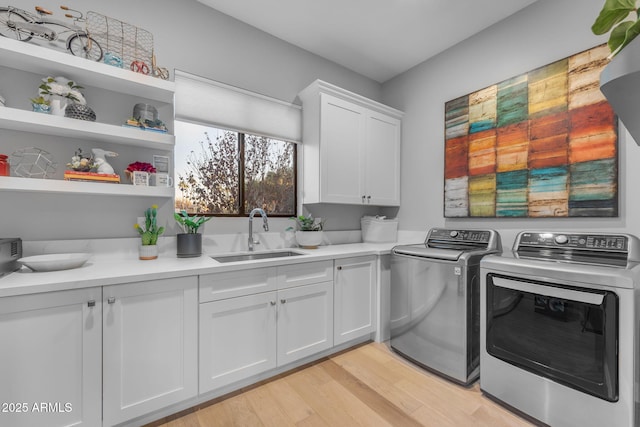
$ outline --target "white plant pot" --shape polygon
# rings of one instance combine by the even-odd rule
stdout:
[[[295,235],[297,244],[302,248],[309,249],[314,249],[322,244],[323,235],[323,231],[296,231]]]
[[[139,247],[139,259],[142,260],[152,260],[157,258],[158,256],[158,246],[156,245],[144,245],[140,244]]]

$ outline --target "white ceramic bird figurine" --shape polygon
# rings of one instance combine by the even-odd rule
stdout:
[[[107,151],[97,148],[93,148],[92,152],[94,156],[94,161],[98,166],[97,173],[106,174],[114,174],[115,172],[113,167],[106,161],[105,157],[116,157],[119,155],[116,153],[111,151]]]

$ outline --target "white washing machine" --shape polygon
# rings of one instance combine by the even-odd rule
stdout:
[[[543,423],[556,427],[600,427],[604,426],[627,427],[639,425],[637,407],[638,373],[638,321],[640,270],[640,241],[634,236],[623,234],[536,232],[525,231],[518,234],[512,251],[484,257],[481,262],[481,317],[480,386],[485,394]]]

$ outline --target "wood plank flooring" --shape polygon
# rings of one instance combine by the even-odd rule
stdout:
[[[385,344],[370,343],[322,360],[315,364],[279,377],[187,413],[157,421],[147,427],[172,427],[259,426],[274,427],[339,426],[462,427],[527,427],[533,425],[482,395],[477,382],[469,388],[456,385],[433,374],[417,368],[395,354]]]

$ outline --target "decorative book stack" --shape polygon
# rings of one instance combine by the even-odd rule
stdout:
[[[120,176],[116,174],[106,174],[91,172],[84,172],[69,170],[64,171],[64,179],[72,181],[95,181],[116,183],[120,183]]]

